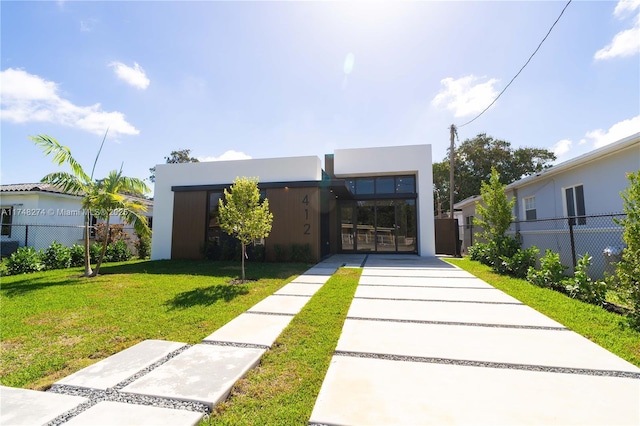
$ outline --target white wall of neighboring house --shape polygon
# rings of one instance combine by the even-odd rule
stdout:
[[[151,260],[170,259],[171,251],[173,220],[173,206],[174,200],[172,186],[231,184],[237,177],[257,177],[260,182],[319,181],[323,178],[320,159],[315,156],[243,160],[174,164],[160,164],[156,166],[156,176],[154,188],[154,208],[152,248]]]
[[[418,216],[419,256],[435,256],[435,236],[434,229],[433,196],[432,155],[431,145],[412,145],[410,146],[403,146],[351,149],[336,149],[334,155],[334,173],[337,177],[352,176],[365,176],[411,174],[416,174],[416,190],[418,194]]]

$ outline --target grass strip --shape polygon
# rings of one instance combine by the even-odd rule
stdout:
[[[216,407],[208,420],[203,421],[200,425],[306,425],[309,419],[338,340],[361,273],[361,269],[339,269],[307,304],[282,333],[273,346],[263,357],[260,365],[251,371],[234,386],[228,399]]]
[[[247,263],[247,277],[257,279],[247,284],[235,285],[228,282],[239,277],[241,265],[237,262],[187,261],[136,261],[104,265],[97,278],[82,278],[82,268],[49,271],[23,275],[2,277],[0,289],[0,383],[7,386],[45,389],[61,378],[146,339],[156,339],[190,343],[196,343],[293,279],[310,266],[303,264]]]
[[[524,280],[498,274],[492,271],[490,267],[468,259],[444,259],[450,263],[456,265],[531,307],[633,364],[640,367],[640,333],[626,326],[624,317],[610,312],[600,307],[573,299],[559,292],[549,289],[537,287]]]

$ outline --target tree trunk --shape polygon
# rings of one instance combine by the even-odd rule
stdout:
[[[97,276],[107,248],[108,244],[109,236],[110,232],[109,227],[110,216],[107,216],[106,224],[105,229],[106,229],[106,233],[101,252],[97,262],[96,268],[94,270],[92,275],[93,277]]]
[[[93,271],[92,271],[90,263],[90,247],[89,243],[90,237],[89,225],[90,219],[90,213],[88,209],[85,213],[84,241],[85,251],[85,268],[84,277],[88,277],[92,276]]]
[[[242,251],[241,255],[242,259],[241,258],[242,269],[241,267],[242,272],[242,276],[241,280],[244,284],[245,280],[245,253],[246,247],[244,243],[241,243],[242,247]]]

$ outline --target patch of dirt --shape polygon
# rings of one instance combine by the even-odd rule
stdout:
[[[74,346],[81,342],[83,338],[81,337],[83,336],[62,336],[57,340],[57,344],[63,346]]]
[[[252,282],[256,282],[259,280],[253,279],[247,279],[243,280],[239,279],[235,279],[227,282],[229,284],[239,285],[246,284]]]

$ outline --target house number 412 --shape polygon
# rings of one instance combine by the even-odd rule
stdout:
[[[305,223],[303,224],[304,230],[304,235],[309,235],[311,234],[310,229],[311,229],[311,225],[307,222],[309,219],[309,199],[308,194],[305,194],[303,198],[302,203],[306,206],[304,207]]]

